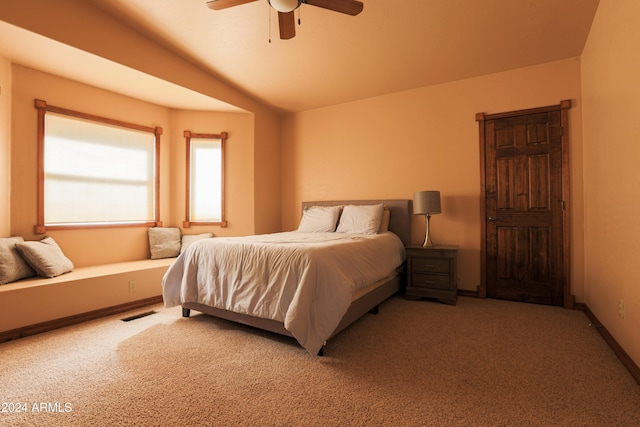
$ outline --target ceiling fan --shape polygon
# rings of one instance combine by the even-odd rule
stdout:
[[[298,8],[303,3],[342,13],[353,16],[359,14],[363,9],[363,2],[355,0],[268,0],[270,6],[278,12],[279,30],[281,39],[292,39],[295,35],[295,25],[294,10]],[[252,2],[258,0],[208,0],[207,7],[214,10],[219,10]]]

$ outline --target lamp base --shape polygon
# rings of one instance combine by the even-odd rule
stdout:
[[[422,246],[425,247],[431,247],[435,246],[432,241],[430,234],[429,221],[430,223],[430,216],[428,213],[425,217],[426,233],[424,242]]]
[[[435,246],[429,236],[424,242],[422,245],[424,247],[433,247]]]

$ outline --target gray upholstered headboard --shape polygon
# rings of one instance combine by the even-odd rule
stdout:
[[[312,206],[327,206],[346,205],[351,204],[355,205],[382,204],[389,208],[390,214],[390,219],[389,230],[396,234],[405,245],[410,245],[411,231],[410,227],[411,221],[411,200],[407,199],[392,199],[388,200],[350,200],[328,201],[310,201],[302,202],[302,210]]]

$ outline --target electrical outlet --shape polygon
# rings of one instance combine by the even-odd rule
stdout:
[[[623,300],[619,300],[618,303],[618,310],[620,318],[623,319],[625,318],[625,311],[624,302]]]
[[[132,280],[133,281],[129,281],[129,292],[131,293],[136,291],[137,287],[137,282]]]

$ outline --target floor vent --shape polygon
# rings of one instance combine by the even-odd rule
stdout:
[[[146,312],[131,316],[121,319],[122,321],[127,322],[141,318],[151,315],[156,313],[156,311],[150,311]]]

